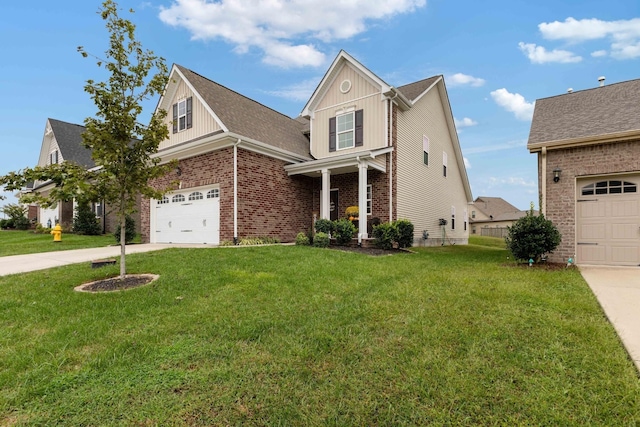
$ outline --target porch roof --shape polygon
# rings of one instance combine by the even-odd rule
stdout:
[[[356,172],[361,162],[365,162],[368,169],[374,169],[386,173],[386,165],[371,161],[377,157],[389,153],[393,151],[393,147],[387,147],[381,149],[351,153],[289,165],[285,166],[288,175],[304,175],[312,177],[317,177],[321,175],[323,170],[329,170],[333,175]]]

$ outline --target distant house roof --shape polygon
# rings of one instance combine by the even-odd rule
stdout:
[[[83,146],[82,135],[86,129],[84,126],[49,118],[48,120],[57,143],[62,157],[66,161],[74,162],[86,168],[93,168],[95,164],[91,157],[91,150]]]
[[[490,219],[478,219],[480,218],[471,219],[470,222],[479,222],[514,221],[526,215],[528,211],[523,211],[512,205],[503,199],[498,197],[477,197],[473,203],[473,207],[481,212]],[[533,214],[537,214],[536,210]]]
[[[206,78],[189,69],[176,64],[176,66],[230,132],[312,159],[309,150],[309,141],[305,135],[309,128],[309,120],[302,118],[293,119]]]
[[[640,79],[637,79],[541,99],[536,101],[528,143],[529,151],[539,151],[541,146],[553,146],[592,141],[597,142],[601,141],[606,142],[608,137],[619,140],[640,137]]]

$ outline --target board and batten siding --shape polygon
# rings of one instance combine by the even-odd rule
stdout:
[[[397,114],[397,219],[409,219],[414,225],[414,239],[417,244],[423,244],[422,237],[423,229],[429,233],[430,244],[438,244],[442,242],[442,228],[439,224],[439,218],[447,219],[445,245],[451,242],[462,243],[468,242],[469,225],[467,220],[467,230],[464,229],[465,212],[470,213],[462,176],[457,163],[452,139],[447,124],[445,113],[439,93],[440,87],[436,86],[421,98],[412,108]],[[423,134],[429,138],[429,166],[425,165],[423,159]],[[447,177],[443,173],[443,152],[447,152]],[[451,229],[452,206],[455,208],[455,230]]]
[[[168,139],[160,143],[159,149],[163,149],[180,144],[213,132],[220,130],[221,128],[214,118],[200,101],[194,94],[185,82],[181,80],[178,84],[176,94],[168,108],[167,115],[165,121],[169,130],[169,135]],[[173,117],[172,109],[173,103],[192,97],[192,119],[193,127],[172,134],[172,125]]]
[[[386,146],[385,129],[385,104],[381,97],[380,89],[375,87],[372,83],[353,68],[347,64],[337,75],[314,111],[311,127],[312,133],[311,154],[317,159],[346,154],[352,152],[382,148]],[[359,110],[363,109],[363,146],[329,152],[329,119],[344,112]],[[351,81],[351,89],[346,93],[341,93],[340,86],[345,79]]]

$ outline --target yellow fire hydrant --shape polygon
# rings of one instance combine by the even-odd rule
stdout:
[[[62,226],[61,228],[60,224],[56,224],[56,226],[52,229],[51,234],[53,235],[54,239],[53,241],[56,242],[61,242],[62,230]]]

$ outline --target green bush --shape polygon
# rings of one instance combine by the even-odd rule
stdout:
[[[51,230],[51,228],[46,227],[42,225],[42,224],[38,222],[35,227],[34,234],[50,234]]]
[[[315,229],[316,233],[322,232],[323,233],[327,234],[327,235],[332,233],[333,229],[333,222],[327,219],[318,219],[315,223]]]
[[[333,236],[336,240],[339,245],[345,245],[351,242],[351,240],[356,232],[356,228],[350,220],[346,219],[341,219],[333,222]]]
[[[393,243],[398,240],[398,232],[395,224],[393,223],[386,222],[373,227],[373,235],[375,239],[375,243],[377,247],[388,250],[393,248]]]
[[[99,235],[102,231],[97,219],[88,202],[80,202],[76,209],[76,213],[73,219],[73,232],[78,234],[87,235]]]
[[[310,245],[310,241],[307,235],[303,232],[299,232],[296,237],[295,244],[297,245],[304,246],[308,246]]]
[[[280,243],[280,240],[276,238],[267,236],[257,236],[253,237],[243,237],[238,239],[238,245],[241,246],[258,245],[262,245],[275,244]]]
[[[14,223],[12,219],[0,219],[0,229],[9,229],[13,228],[14,224]]]
[[[414,226],[409,220],[403,219],[395,221],[395,225],[397,232],[397,241],[399,248],[411,247],[413,243],[414,235]]]
[[[127,215],[125,218],[125,243],[127,244],[132,242],[136,235],[135,226],[135,221],[131,216]],[[120,227],[118,223],[113,233],[117,243],[120,244],[120,237],[121,231]]]
[[[17,204],[9,204],[0,208],[0,211],[9,217],[1,222],[0,223],[0,228],[5,229],[10,229],[27,230],[31,224],[26,216],[27,209]]]
[[[542,215],[534,215],[532,208],[526,216],[519,219],[510,227],[508,227],[508,235],[505,239],[507,248],[517,260],[523,260],[527,261],[532,258],[535,263],[539,261],[542,255],[549,253],[556,249],[561,240],[561,235],[553,223]]]
[[[328,234],[324,232],[317,232],[315,236],[313,241],[313,245],[314,247],[318,247],[325,248],[329,246],[330,242],[330,240]]]

